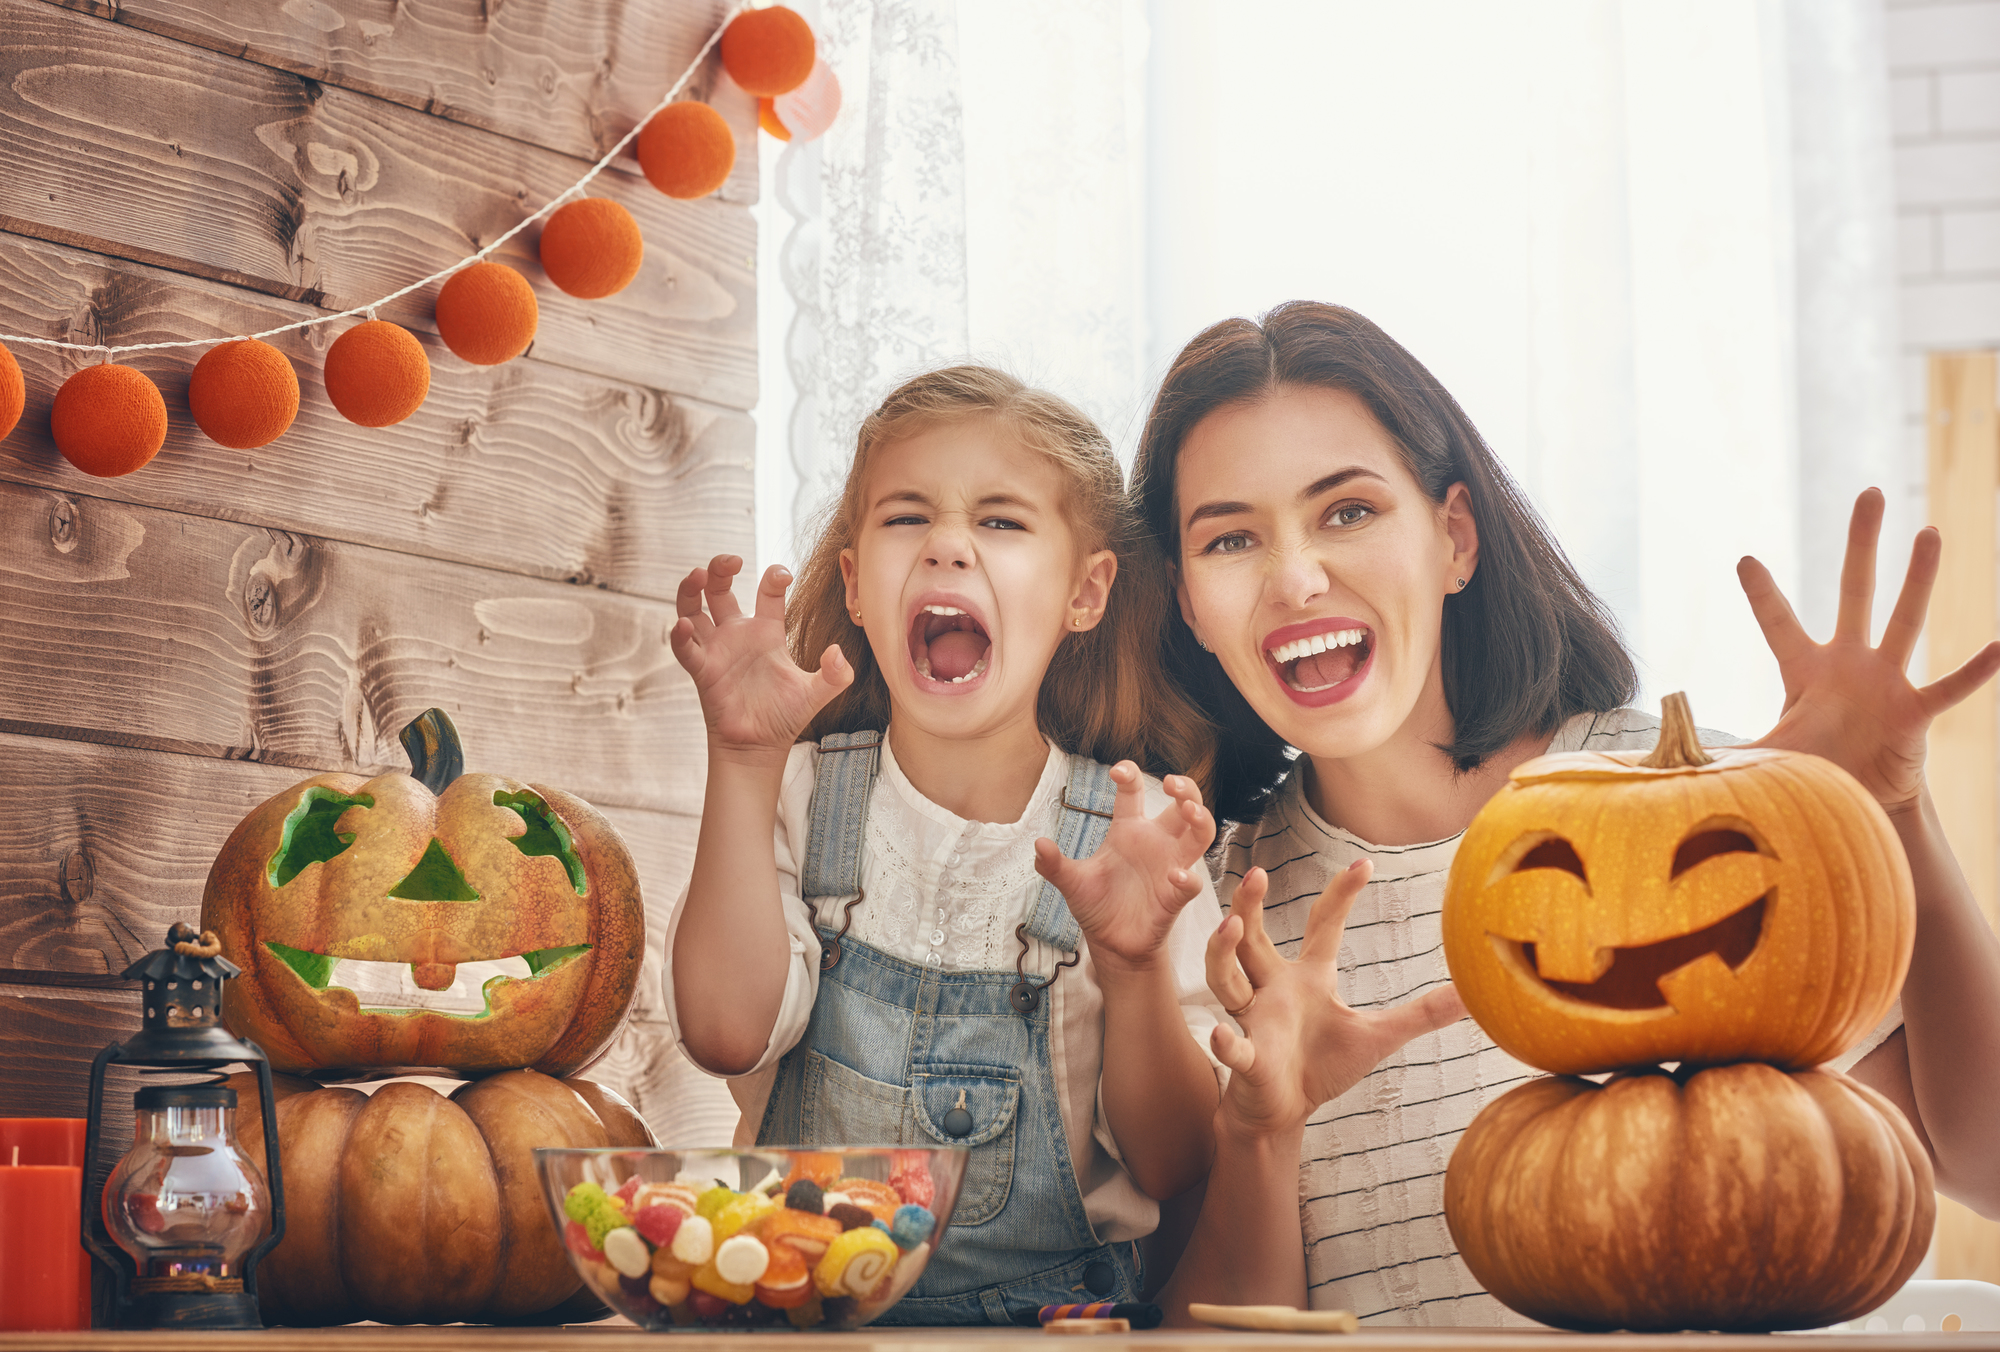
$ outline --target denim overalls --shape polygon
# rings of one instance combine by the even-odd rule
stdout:
[[[1050,995],[1043,990],[1026,999],[1015,971],[946,971],[901,960],[847,938],[837,938],[838,959],[823,972],[806,1032],[782,1060],[758,1134],[759,1143],[828,1146],[882,1144],[970,1146],[966,1174],[948,1229],[917,1286],[877,1324],[1008,1324],[1016,1313],[1079,1300],[1138,1300],[1140,1283],[1132,1244],[1100,1244],[1086,1217],[1060,1112],[1050,1052]],[[858,895],[864,817],[879,766],[881,733],[832,734],[822,740],[800,891],[813,909],[822,944],[833,946],[840,901]],[[1104,839],[1116,790],[1105,766],[1075,757],[1056,843],[1069,858],[1087,857]],[[1081,933],[1058,889],[1045,882],[1025,931],[1051,947],[1075,954]]]

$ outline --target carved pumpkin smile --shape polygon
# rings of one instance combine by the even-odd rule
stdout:
[[[1522,1061],[1557,1074],[1589,1074],[1665,1062],[1760,1060],[1800,1070],[1833,1058],[1880,1019],[1900,989],[1914,939],[1914,906],[1907,862],[1883,811],[1850,776],[1817,757],[1765,749],[1732,749],[1710,756],[1694,743],[1692,724],[1669,723],[1657,752],[1559,753],[1522,764],[1473,820],[1454,858],[1442,923],[1446,962],[1470,1012],[1497,1044]]]
[[[353,993],[360,1012],[386,1014],[432,1013],[464,1017],[490,1016],[495,983],[535,980],[589,949],[589,944],[538,950],[500,958],[456,963],[408,963],[378,962],[307,952],[266,940],[266,947],[314,990]]]

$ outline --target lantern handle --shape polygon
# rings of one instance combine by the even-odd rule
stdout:
[[[459,736],[450,719],[441,708],[429,708],[405,727],[397,736],[410,759],[412,776],[434,795],[441,794],[449,784],[464,773],[464,758]]]

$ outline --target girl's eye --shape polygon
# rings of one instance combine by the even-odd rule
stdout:
[[[1351,503],[1336,507],[1329,514],[1327,519],[1330,524],[1345,526],[1357,525],[1368,517],[1374,514],[1372,509],[1364,505]]]
[[[981,527],[1003,530],[1025,530],[1024,526],[1020,523],[1011,519],[995,517],[991,517],[979,521]]]
[[[1248,549],[1251,543],[1249,535],[1243,532],[1229,532],[1218,536],[1207,544],[1202,550],[1202,554],[1231,554]]]
[[[892,518],[885,522],[885,526],[912,525],[926,525],[924,518],[913,515],[905,515]]]

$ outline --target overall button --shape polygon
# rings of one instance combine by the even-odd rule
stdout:
[[[1082,1275],[1084,1285],[1091,1294],[1099,1296],[1109,1295],[1115,1288],[1117,1277],[1116,1271],[1111,1263],[1102,1259],[1093,1261],[1086,1266]]]
[[[954,854],[949,857],[948,863],[952,866],[956,866],[960,864],[962,857],[958,854]]]
[[[942,944],[945,937],[942,930],[932,932],[931,939],[932,944]]]

